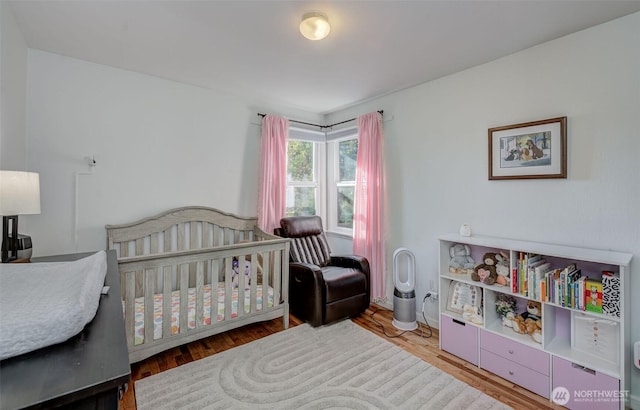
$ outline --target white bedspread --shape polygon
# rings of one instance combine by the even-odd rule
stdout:
[[[100,251],[94,255],[72,262],[11,264],[0,264],[0,360],[25,353],[54,344],[62,342],[79,333],[94,317],[98,308],[107,268],[105,251]]]

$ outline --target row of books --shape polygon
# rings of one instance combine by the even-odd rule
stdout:
[[[582,273],[575,263],[569,264],[564,269],[551,268],[550,263],[539,255],[521,253],[516,265],[512,272],[512,292],[537,300],[556,304],[565,307],[599,313],[603,313],[603,281],[599,278],[590,278]],[[603,277],[608,277],[613,274],[609,272],[603,272]],[[611,295],[615,300],[620,295]]]

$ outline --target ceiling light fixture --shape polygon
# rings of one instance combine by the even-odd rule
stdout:
[[[306,38],[314,41],[324,39],[330,32],[330,27],[327,16],[325,14],[318,12],[311,12],[303,14],[302,21],[300,24],[300,33]]]

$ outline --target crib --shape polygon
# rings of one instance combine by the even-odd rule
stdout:
[[[173,209],[132,223],[106,226],[108,248],[117,252],[126,336],[130,363],[137,362],[165,350],[248,324],[282,317],[284,329],[289,327],[288,287],[289,271],[289,240],[266,233],[257,227],[257,218],[241,217],[211,208],[194,206]]]

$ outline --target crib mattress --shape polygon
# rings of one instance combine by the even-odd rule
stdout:
[[[134,345],[138,345],[144,343],[144,331],[145,327],[144,320],[144,297],[135,298],[135,330]],[[163,294],[154,294],[154,340],[162,338],[162,332],[163,314],[162,310],[163,302]],[[196,325],[196,292],[195,288],[188,288],[187,317],[187,325],[188,329],[195,329]],[[173,291],[171,296],[172,306],[171,329],[171,334],[177,334],[179,330],[180,300],[180,291]],[[211,325],[211,312],[212,286],[209,284],[204,286],[204,295],[203,299],[204,311],[204,325]],[[221,321],[225,319],[225,283],[221,281],[218,285],[218,305],[216,315],[216,321]],[[238,288],[232,290],[232,307],[231,318],[238,317]],[[261,285],[257,285],[256,296],[256,310],[262,310],[263,302],[263,293]],[[244,305],[245,311],[250,311],[251,299],[250,289],[245,290]],[[268,295],[267,306],[273,306],[273,289],[268,286]]]

